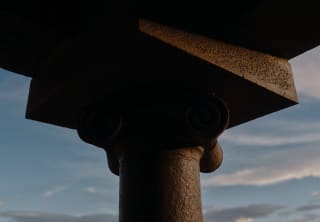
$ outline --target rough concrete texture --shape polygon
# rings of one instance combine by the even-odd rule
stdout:
[[[139,22],[140,31],[144,33],[160,40],[170,45],[193,55],[223,69],[250,81],[275,93],[297,102],[297,96],[292,75],[291,67],[287,60],[266,54],[221,42],[210,38],[176,29],[149,21],[141,19]]]
[[[161,222],[202,222],[202,217],[200,187],[200,172],[199,163],[200,159],[203,154],[203,148],[199,147],[188,148],[184,148],[162,151],[158,153],[144,151],[140,153],[139,148],[133,150],[132,147],[124,152],[120,158],[120,222],[152,221]]]

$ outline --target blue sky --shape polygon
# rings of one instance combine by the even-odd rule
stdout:
[[[268,222],[273,221],[296,222],[319,222],[320,214],[320,72],[320,46],[290,61],[293,68],[300,104],[242,125],[226,131],[220,140],[224,151],[224,163],[216,173],[201,175],[203,208],[206,222]],[[0,222],[51,222],[55,221],[68,222],[117,222],[118,200],[118,178],[110,173],[106,165],[106,159],[104,151],[82,142],[74,131],[24,119],[30,78],[0,70],[0,174],[1,178],[0,189]]]

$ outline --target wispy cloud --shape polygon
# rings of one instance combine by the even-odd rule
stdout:
[[[318,192],[312,192],[311,195],[316,198],[320,198],[320,192],[316,191]]]
[[[14,75],[14,74],[0,68],[0,74],[2,78],[0,80],[0,101],[11,101],[26,102],[27,97],[28,95],[30,79],[24,76],[18,75]]]
[[[17,88],[7,89],[1,89],[0,92],[0,101],[12,101],[25,102],[27,101],[29,85],[28,84],[24,84],[22,85],[15,87]]]
[[[320,204],[314,204],[310,203],[296,208],[291,211],[292,212],[287,215],[299,214],[297,215],[301,216],[292,220],[290,221],[292,222],[319,222],[320,215],[316,214],[315,213],[320,210]]]
[[[43,193],[43,196],[47,198],[51,197],[66,190],[67,188],[67,186],[56,186],[58,187],[54,187],[54,188],[47,191]]]
[[[309,204],[307,205],[306,205],[296,208],[296,211],[307,211],[320,210],[320,204]]]
[[[291,220],[291,222],[319,222],[320,215],[314,214],[307,214],[303,215],[299,218]]]
[[[0,200],[0,207],[3,207],[5,204],[3,200]]]
[[[222,137],[222,141],[231,143],[239,145],[252,146],[280,146],[284,145],[301,144],[320,142],[320,130],[319,132],[307,133],[300,135],[281,136],[281,135],[276,136],[268,135],[257,135],[246,133],[236,133],[238,134],[230,133],[226,132]]]
[[[116,222],[118,218],[112,215],[103,214],[99,214],[80,216],[74,216],[63,214],[45,213],[39,212],[17,211],[11,211],[7,212],[4,212],[0,213],[0,217],[9,219],[10,222],[58,222],[56,221],[63,222]]]
[[[107,196],[114,192],[113,190],[111,191],[107,189],[103,189],[95,187],[86,187],[84,190],[89,193],[96,194],[102,196]]]
[[[299,93],[302,95],[318,100],[320,99],[320,62],[319,64],[320,58],[320,46],[314,49],[295,58],[290,61],[292,65],[295,81],[296,87]]]
[[[320,122],[318,121],[303,120],[297,121],[299,120],[281,119],[264,120],[259,119],[254,126],[254,130],[230,130],[225,132],[221,137],[222,142],[234,144],[238,146],[253,146],[257,147],[272,146],[294,145],[312,143],[320,143]]]
[[[239,218],[241,219],[237,219],[236,222],[251,222],[254,220],[251,218]]]
[[[77,161],[73,161],[63,162],[58,166],[57,167],[62,169],[66,171],[72,176],[79,179],[86,180],[96,180],[103,181],[111,177],[113,178],[117,178],[111,174],[107,168],[106,164],[106,160],[102,161],[85,160],[81,162]]]
[[[278,213],[276,214],[282,218],[281,221],[283,221],[285,217],[287,220],[284,221],[295,222],[319,222],[320,215],[316,214],[320,209],[320,205],[311,203],[309,204],[303,205],[295,208],[287,209],[284,211]]]
[[[75,160],[62,161],[58,164],[55,164],[54,167],[67,173],[71,177],[77,180],[81,180],[82,181],[86,180],[91,183],[96,182],[109,182],[106,184],[111,186],[106,188],[117,188],[118,186],[119,177],[112,174],[108,168],[106,156],[105,151],[97,148],[89,150],[89,148],[85,147],[85,149],[76,153],[78,158],[79,159]]]
[[[250,205],[242,207],[227,208],[219,209],[213,209],[205,213],[204,217],[206,222],[250,222],[254,220],[254,219],[263,218],[267,217],[280,210],[284,208],[282,206],[266,204],[257,204],[255,205]]]
[[[300,179],[308,177],[320,177],[320,148],[312,146],[310,147],[304,147],[304,149],[293,149],[290,151],[277,151],[261,158],[260,164],[256,167],[246,168],[240,169],[230,173],[224,173],[207,177],[202,180],[202,185],[207,186],[230,186],[243,185],[260,186],[271,185],[295,179]]]
[[[291,180],[302,179],[308,177],[320,177],[320,123],[317,119],[312,121],[308,120],[270,119],[266,118],[265,120],[259,120],[254,124],[249,127],[232,129],[224,133],[220,140],[223,146],[233,145],[239,148],[236,152],[239,153],[235,159],[236,162],[240,157],[242,165],[239,167],[235,167],[227,172],[220,173],[219,170],[216,174],[203,176],[202,185],[207,186],[235,186],[239,185],[260,186],[271,185]],[[255,147],[254,152],[255,156],[249,154],[252,152],[246,147]],[[243,154],[239,150],[244,149]],[[273,149],[267,149],[269,147]]]
[[[227,208],[219,209],[214,209],[210,210],[204,215],[205,221],[210,222],[251,222],[255,219],[268,217],[279,210],[283,208],[282,206],[265,204],[258,204],[256,205],[250,205],[242,207]],[[9,219],[10,222],[57,222],[55,221],[64,222],[114,222],[118,221],[118,217],[114,215],[108,214],[97,214],[81,216],[74,216],[65,214],[49,213],[42,212],[22,211],[9,211],[0,213],[0,217]]]

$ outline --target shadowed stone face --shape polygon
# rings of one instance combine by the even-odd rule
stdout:
[[[288,98],[297,101],[297,97],[292,76],[290,65],[287,60],[258,52],[231,45],[199,35],[181,31],[144,20],[140,20],[140,30],[145,33],[171,45],[192,55],[208,62],[238,76],[248,80],[256,84],[266,88],[280,95]]]
[[[76,129],[78,120],[82,110],[89,105],[96,102],[102,102],[111,107],[120,101],[127,100],[133,102],[142,99],[148,103],[156,98],[168,98],[173,95],[183,92],[187,95],[197,94],[198,92],[213,93],[222,99],[230,110],[230,127],[234,126],[289,106],[296,104],[297,99],[290,66],[287,60],[259,52],[221,42],[213,39],[144,20],[140,20],[140,32],[136,34],[135,45],[122,45],[108,49],[111,54],[106,54],[102,57],[91,48],[92,52],[80,58],[73,54],[72,48],[67,50],[64,55],[49,63],[46,75],[40,75],[32,80],[27,113],[28,118]],[[58,74],[63,67],[69,71],[67,75]],[[80,46],[85,39],[80,39],[76,46]]]
[[[0,66],[15,72],[30,76],[39,75],[47,71],[42,69],[48,62],[63,53],[64,49],[76,44],[78,38],[89,33],[95,37],[93,41],[86,37],[90,44],[95,43],[102,48],[112,35],[117,35],[119,41],[115,40],[116,45],[124,44],[120,37],[126,35],[133,39],[137,28],[138,18],[147,18],[157,22],[224,42],[284,58],[289,59],[310,49],[320,44],[320,34],[317,30],[319,16],[317,2],[302,4],[297,1],[284,0],[280,2],[275,0],[265,1],[260,0],[230,1],[194,1],[190,3],[178,1],[161,1],[157,0],[151,1],[140,0],[134,1],[114,1],[92,0],[90,4],[72,0],[68,2],[49,4],[36,0],[25,2],[13,0],[3,2],[0,12],[0,25],[2,29],[2,34],[0,38]],[[86,50],[86,46],[82,42],[80,46],[83,54]]]
[[[250,0],[238,2],[220,1],[200,1],[190,4],[177,1],[142,1],[116,3],[95,0],[87,4],[70,1],[62,5],[57,3],[49,6],[34,0],[19,4],[15,1],[6,1],[0,12],[0,24],[2,28],[0,39],[0,66],[16,72],[34,77],[31,86],[27,114],[28,118],[71,128],[76,128],[79,111],[93,101],[104,99],[109,101],[117,92],[134,90],[151,84],[164,91],[174,88],[178,91],[186,90],[197,91],[201,90],[213,92],[224,99],[231,111],[230,127],[295,104],[297,100],[292,79],[290,67],[286,60],[319,44],[320,34],[314,30],[319,13],[312,13],[318,8],[311,4],[302,4],[289,1],[258,1]],[[139,17],[146,17],[159,23],[140,22],[140,32],[138,26]]]

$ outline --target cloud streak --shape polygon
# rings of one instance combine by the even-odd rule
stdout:
[[[254,219],[265,218],[275,213],[283,208],[283,206],[267,204],[256,204],[252,205],[238,207],[228,208],[214,209],[208,210],[204,215],[205,221],[210,222],[252,222]],[[107,214],[96,214],[80,216],[74,216],[66,214],[50,213],[43,212],[23,211],[9,211],[0,213],[0,218],[4,218],[9,219],[9,222],[71,222],[114,222],[118,221],[118,216]]]
[[[89,193],[98,195],[102,196],[106,196],[111,195],[109,194],[114,192],[108,189],[100,189],[96,187],[86,187],[84,190]]]
[[[320,148],[320,123],[315,121],[314,122],[306,121],[291,121],[283,120],[262,121],[258,122],[254,127],[242,131],[233,130],[226,132],[221,141],[226,144],[233,144],[241,149],[241,146],[250,147],[256,147],[256,153],[259,157],[259,161],[255,158],[249,158],[245,161],[247,166],[243,166],[233,171],[227,173],[217,174],[203,179],[202,185],[207,186],[234,186],[239,185],[260,186],[271,185],[284,182],[289,180],[302,179],[308,177],[320,177]],[[268,147],[277,148],[278,145],[278,149],[271,150],[261,149]],[[245,154],[242,158],[246,158]]]
[[[315,198],[320,198],[320,192],[312,192],[311,195]]]
[[[309,204],[307,205],[306,205],[296,208],[296,211],[307,211],[320,210],[320,204]]]
[[[19,75],[15,75],[5,70],[0,68],[0,74],[2,78],[0,82],[0,101],[9,101],[22,102],[26,102],[26,101],[28,94],[29,88],[29,84],[30,80],[27,77]]]
[[[17,211],[7,211],[9,212],[4,212],[0,213],[0,217],[9,219],[10,222],[58,222],[56,221],[63,222],[116,222],[118,218],[112,215],[102,214],[97,214],[81,216],[73,216],[65,214],[43,213],[39,212]]]
[[[54,188],[45,192],[43,195],[44,197],[48,198],[53,196],[66,190],[68,188],[65,186],[58,186]]]
[[[319,215],[313,214],[306,214],[304,215],[299,218],[293,220],[290,222],[319,222]]]
[[[293,59],[290,62],[292,65],[293,72],[295,80],[296,87],[298,92],[302,95],[318,100],[320,100],[320,63],[319,65],[320,57],[320,47],[318,47]]]
[[[240,158],[243,164],[239,167],[235,167],[229,172],[217,174],[203,177],[202,186],[263,186],[276,184],[291,180],[302,179],[308,177],[320,177],[320,148],[320,122],[316,121],[294,120],[287,119],[276,119],[270,120],[266,119],[260,120],[250,127],[245,129],[241,128],[228,131],[222,136],[221,140],[222,144],[228,146],[232,144],[240,149],[250,147],[255,147],[254,151],[257,158],[252,155],[246,155],[246,152],[253,152],[248,149],[244,149],[242,154],[240,150],[236,158]],[[267,149],[269,147],[273,149]]]
[[[299,121],[295,120],[275,119],[265,121],[264,119],[261,119],[256,122],[255,126],[259,126],[250,131],[242,130],[231,130],[227,131],[222,135],[220,140],[226,143],[230,143],[239,146],[250,146],[261,147],[266,146],[268,147],[275,146],[294,145],[314,143],[320,143],[320,122],[310,121],[305,121],[303,120]],[[261,134],[257,133],[261,131]]]
[[[230,133],[225,133],[222,138],[222,141],[227,142],[238,145],[253,146],[276,146],[291,145],[295,144],[312,143],[320,142],[320,131],[318,132],[310,133],[306,133],[301,135],[281,136],[272,136],[264,135],[264,136],[245,133],[240,133],[236,134]]]
[[[317,147],[304,147],[304,149],[293,149],[290,151],[278,151],[265,157],[261,162],[260,166],[242,169],[229,173],[224,173],[214,176],[205,178],[201,181],[203,186],[234,186],[239,185],[260,186],[271,185],[295,179],[302,179],[308,177],[320,177],[320,149]]]
[[[0,207],[3,207],[5,205],[4,201],[0,200]]]
[[[267,217],[280,210],[284,208],[282,206],[266,204],[257,204],[255,205],[250,205],[242,207],[227,208],[221,209],[214,209],[205,213],[204,218],[206,219],[203,221],[212,222],[250,222],[254,220],[254,219],[263,218]]]
[[[279,210],[283,208],[282,206],[265,204],[258,204],[256,205],[250,205],[242,207],[227,208],[219,209],[214,209],[207,211],[204,216],[206,222],[251,222],[255,219],[268,217]],[[48,213],[42,212],[18,211],[9,211],[0,213],[0,217],[4,218],[9,219],[9,222],[70,222],[114,222],[118,221],[118,217],[113,215],[107,214],[97,214],[81,216],[73,216],[65,214]]]

